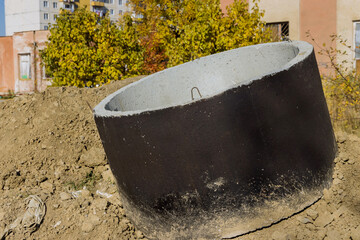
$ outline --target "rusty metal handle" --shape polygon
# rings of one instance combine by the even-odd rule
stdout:
[[[201,99],[202,97],[202,96],[198,88],[197,87],[193,87],[191,90],[191,97],[193,101],[194,99],[193,90],[196,89]]]

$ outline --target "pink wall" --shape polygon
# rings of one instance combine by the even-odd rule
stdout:
[[[12,70],[14,69],[13,64],[13,49],[12,45],[13,41],[11,36],[7,37],[0,37],[0,93],[5,94],[7,94],[9,90],[14,91],[15,87],[14,71]]]
[[[300,0],[300,40],[307,41],[314,45],[314,48],[316,53],[320,50],[319,48],[324,42],[328,48],[331,43],[330,34],[336,34],[337,31],[336,26],[336,13],[337,5],[336,0]],[[321,73],[327,75],[332,74],[329,61],[327,57],[316,54],[317,59]],[[319,46],[316,46],[306,34],[309,29],[312,36],[315,40]],[[335,45],[332,47],[336,47]]]
[[[47,39],[47,35],[49,34],[49,31],[28,31],[24,32],[14,33],[13,38],[13,56],[14,66],[15,88],[16,93],[22,93],[38,91],[43,91],[48,84],[47,80],[43,78],[42,69],[40,63],[39,49],[43,48]],[[31,79],[20,79],[19,54],[30,54],[31,64]]]
[[[235,1],[233,0],[220,0],[220,6],[223,12],[226,13],[226,6],[227,6]],[[250,1],[248,0],[244,0],[248,3]]]
[[[42,65],[41,67],[41,62],[39,53],[41,53],[39,51],[45,48],[45,43],[47,40],[50,32],[48,31],[36,31],[37,52],[37,58],[38,56],[37,65],[37,70],[38,68],[37,75],[38,76],[37,79],[38,79],[37,84],[37,89],[38,91],[42,91],[46,89],[46,87],[50,84],[49,79],[47,79],[43,78],[44,75]]]
[[[226,6],[232,3],[234,1],[232,0],[220,0],[220,4],[221,8],[224,13],[226,12]]]

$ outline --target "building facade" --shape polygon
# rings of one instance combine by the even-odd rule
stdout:
[[[116,21],[124,12],[128,11],[127,0],[47,0],[5,0],[5,22],[6,36],[10,36],[16,32],[39,30],[46,30],[49,28],[49,24],[56,24],[56,18],[62,8],[63,9],[72,12],[79,8],[86,8],[91,11],[95,12],[102,16],[108,13],[112,21]]]
[[[0,37],[0,94],[5,94],[9,91],[17,93],[25,93],[37,91],[43,91],[48,86],[49,82],[41,65],[41,61],[39,55],[39,51],[45,47],[45,43],[48,39],[49,31],[43,30],[37,31],[28,31],[15,33],[11,36]]]
[[[360,0],[324,0],[320,1],[306,0],[260,0],[259,7],[265,11],[264,19],[271,28],[278,29],[279,34],[287,35],[285,39],[307,41],[314,45],[315,50],[318,63],[321,73],[325,75],[331,75],[333,72],[328,56],[317,54],[325,44],[325,48],[336,48],[342,51],[346,51],[346,54],[341,54],[337,56],[337,61],[341,62],[346,59],[347,67],[354,67],[359,73],[360,69]],[[342,38],[350,48],[347,47],[338,41],[333,43],[331,35],[336,35]],[[225,10],[226,5],[230,4],[234,0],[221,0],[222,9]],[[248,1],[250,11],[254,4],[252,1]]]
[[[111,20],[113,21],[117,21],[119,17],[120,16],[124,13],[131,10],[128,6],[127,1],[128,0],[90,0],[90,10],[97,13],[101,16],[106,15],[104,14],[108,13]]]

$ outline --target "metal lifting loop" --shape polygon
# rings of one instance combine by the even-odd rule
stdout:
[[[202,97],[202,96],[198,88],[197,87],[193,87],[191,90],[191,96],[192,100],[194,100],[193,91],[195,89],[196,89],[201,99]]]

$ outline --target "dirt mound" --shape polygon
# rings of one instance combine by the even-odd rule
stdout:
[[[0,239],[5,231],[7,239],[144,239],[142,233],[136,230],[127,218],[118,197],[114,180],[106,160],[93,118],[91,109],[106,96],[123,86],[140,78],[134,78],[115,82],[99,88],[89,89],[80,89],[72,87],[49,88],[43,93],[25,95],[0,103],[0,143],[1,147],[0,160]],[[357,136],[340,133],[337,136],[339,148],[339,155],[335,162],[334,181],[332,187],[324,192],[324,197],[315,204],[301,213],[268,228],[240,237],[239,239],[360,239],[360,199],[360,140]],[[40,225],[33,224],[31,228],[25,227],[26,204],[33,195],[39,196],[46,206],[46,214]]]

